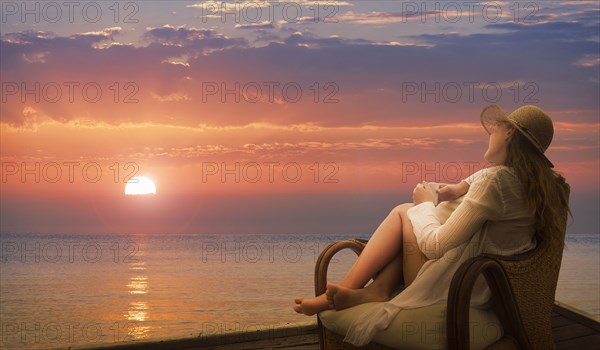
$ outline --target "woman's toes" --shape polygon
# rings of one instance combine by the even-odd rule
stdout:
[[[295,298],[295,304],[293,307],[296,312],[311,316],[321,311],[331,308],[330,302],[325,294],[319,296],[314,298]]]

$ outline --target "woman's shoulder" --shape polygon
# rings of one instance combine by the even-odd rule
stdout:
[[[513,182],[517,180],[517,178],[512,168],[502,165],[493,165],[486,168],[481,169],[478,173],[476,182],[493,182],[500,183]]]
[[[512,168],[504,165],[493,165],[478,171],[477,178],[470,186],[469,191],[473,190],[475,192],[487,193],[488,196],[491,192],[490,191],[498,193],[499,197],[504,197],[508,192],[517,194],[520,193],[520,182]]]
[[[493,165],[479,171],[478,178],[470,187],[468,193],[469,197],[488,202],[492,202],[497,204],[504,203],[507,198],[519,197],[520,193],[520,184],[512,168],[501,165]]]

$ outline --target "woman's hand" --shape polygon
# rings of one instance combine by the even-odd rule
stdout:
[[[413,201],[414,205],[417,205],[427,201],[433,202],[434,200],[434,195],[431,190],[428,183],[427,182],[423,182],[418,184],[417,185],[413,191]]]
[[[441,184],[437,192],[438,194],[438,202],[447,201],[451,201],[456,199],[462,196],[468,192],[469,186],[466,182],[462,181],[457,184]]]

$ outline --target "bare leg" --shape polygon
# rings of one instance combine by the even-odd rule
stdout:
[[[402,223],[403,253],[403,264],[402,262],[403,274],[402,272],[405,287],[408,287],[415,279],[422,266],[429,260],[420,250],[414,233],[412,224],[408,218],[406,211],[410,208],[408,207],[401,211]]]
[[[329,302],[329,306],[333,304],[336,310],[340,310],[364,303],[378,301],[386,301],[390,300],[396,287],[404,280],[405,287],[409,286],[414,280],[418,272],[427,260],[426,256],[419,250],[415,236],[410,221],[406,215],[406,211],[410,206],[400,207],[400,213],[402,220],[402,254],[397,255],[377,276],[373,283],[362,289],[351,289],[340,285],[328,284],[326,295]]]
[[[362,252],[340,285],[348,288],[355,289],[361,288],[400,253],[402,246],[402,223],[401,212],[406,210],[412,206],[411,204],[404,204],[394,208],[380,225],[369,240]]]
[[[396,287],[402,282],[402,269],[403,259],[402,254],[398,254],[389,264],[384,267],[374,280],[375,281],[364,288],[356,289],[347,288],[341,285],[328,284],[326,293],[329,304],[334,306],[336,310],[340,310],[364,303],[378,301],[386,301],[390,300]]]
[[[389,288],[393,291],[402,277],[403,265],[412,264],[418,261],[415,257],[420,253],[417,246],[411,223],[406,216],[406,212],[413,204],[404,204],[394,208],[374,233],[361,254],[349,272],[339,286],[345,290],[363,288],[367,282],[381,270],[386,267],[380,274],[373,284],[366,289],[372,295],[367,298],[359,295],[359,299],[363,300],[373,298],[374,292],[378,295],[374,298],[381,298],[380,292],[384,291],[388,300],[392,291],[387,292]],[[314,298],[307,299],[299,298],[295,299],[294,310],[297,312],[312,315],[322,310],[333,308],[333,296],[329,298],[324,294]],[[402,254],[403,260],[398,258],[401,249],[405,250],[404,246],[409,242],[413,243],[412,247],[417,248],[404,252],[409,255]],[[403,270],[416,274],[424,261],[418,266],[412,266]],[[354,303],[352,301],[339,301],[342,305]],[[402,230],[409,229],[410,234],[404,235]],[[409,278],[410,284],[415,277]]]

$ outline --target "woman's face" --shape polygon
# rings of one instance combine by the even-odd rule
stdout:
[[[488,131],[490,132],[488,149],[485,153],[484,158],[488,163],[498,165],[504,164],[507,156],[508,145],[514,129],[508,122],[500,122],[488,126]]]

